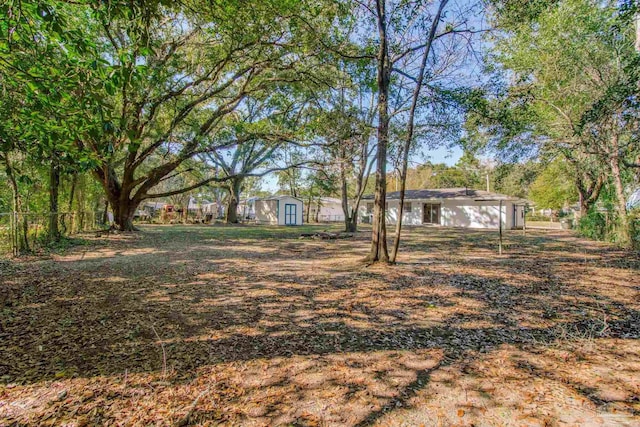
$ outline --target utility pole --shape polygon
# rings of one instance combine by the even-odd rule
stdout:
[[[489,173],[487,170],[486,175],[486,184],[487,192],[490,192],[490,184]]]

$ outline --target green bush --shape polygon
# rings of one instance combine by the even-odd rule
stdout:
[[[608,234],[607,226],[605,217],[602,213],[596,212],[591,212],[580,218],[578,225],[578,230],[581,235],[596,240],[605,240]]]

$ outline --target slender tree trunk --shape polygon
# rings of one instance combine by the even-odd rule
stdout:
[[[70,218],[70,232],[73,233],[77,229],[77,225],[75,215],[73,212],[73,205],[78,178],[77,173],[73,173],[70,191],[67,211],[69,212]]]
[[[631,244],[631,233],[630,226],[626,209],[626,198],[624,192],[624,188],[621,175],[620,166],[620,160],[618,152],[618,137],[616,134],[613,138],[611,146],[612,150],[612,154],[609,159],[617,201],[616,205],[618,213],[619,227],[618,232],[620,243],[623,247],[629,247]]]
[[[60,217],[58,200],[59,196],[60,172],[58,163],[55,159],[51,162],[50,169],[49,196],[49,209],[50,213],[49,220],[49,228],[48,233],[50,241],[57,241],[60,239],[59,222]]]
[[[73,205],[78,178],[78,177],[77,173],[73,173],[72,179],[69,198],[68,206],[68,210],[70,213],[73,209]]]
[[[433,40],[444,8],[449,0],[441,0],[437,13],[433,20],[426,44],[412,97],[412,101],[410,110],[406,136],[402,150],[402,163],[400,175],[400,194],[396,227],[390,262],[395,264],[400,244],[404,206],[409,154],[413,140],[415,114],[419,97],[423,82],[428,57],[431,49],[431,45]]]
[[[409,126],[411,135],[408,135],[403,148],[402,170],[400,176],[400,193],[398,209],[398,214],[394,238],[390,260],[391,263],[395,263],[397,256],[400,242],[404,209],[404,205],[406,186],[406,182],[408,167],[408,159],[410,146],[413,135],[413,110],[412,112]]]
[[[102,216],[102,223],[104,224],[108,224],[108,214],[109,202],[107,199],[105,202],[103,211]]]
[[[16,246],[14,255],[18,255],[19,253],[24,251],[28,252],[30,249],[28,241],[28,220],[26,215],[22,215],[22,220],[21,222],[19,216],[22,212],[22,201],[17,180],[10,162],[8,153],[4,156],[5,164],[5,171],[9,181],[12,191],[12,208],[14,213],[18,215],[14,217],[14,221],[16,221],[14,232],[17,234],[15,242]]]
[[[374,208],[372,226],[372,237],[370,253],[365,260],[371,263],[382,262],[387,263],[389,259],[386,236],[385,206],[386,202],[386,169],[389,126],[388,100],[391,70],[391,65],[389,56],[385,0],[376,0],[376,4],[379,38],[379,47],[377,61],[378,105],[378,124],[377,133],[376,170]]]
[[[346,154],[343,149],[343,157],[340,162],[341,193],[341,200],[342,208],[344,216],[345,228],[345,232],[357,232],[357,217],[350,211],[348,203],[348,186],[346,173],[345,166],[345,160]]]

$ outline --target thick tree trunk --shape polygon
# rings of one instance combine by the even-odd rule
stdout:
[[[604,179],[602,175],[594,177],[592,173],[581,173],[576,163],[573,159],[565,157],[575,165],[578,170],[576,170],[575,184],[579,197],[580,214],[582,218],[587,215],[591,207],[598,200],[600,192],[604,183]]]
[[[347,221],[345,225],[345,231],[348,233],[354,233],[359,230],[358,229],[358,219],[355,214],[354,216],[353,214]]]
[[[229,194],[229,201],[227,205],[226,218],[226,223],[230,224],[234,224],[239,222],[237,212],[239,203],[240,195],[240,191],[242,183],[242,179],[237,178],[231,180],[228,188]]]
[[[578,190],[579,197],[580,217],[582,218],[586,217],[588,215],[589,207],[586,196],[582,193],[584,192],[579,189]]]
[[[120,192],[118,186],[104,186],[107,193],[108,204],[111,208],[113,213],[115,223],[118,230],[123,231],[139,231],[133,224],[133,219],[140,202],[139,200],[129,198],[128,194]]]
[[[107,193],[108,202],[111,207],[117,229],[121,231],[139,231],[133,224],[133,219],[136,211],[140,203],[140,200],[130,198],[129,193],[122,191],[121,187],[115,183],[103,185]]]
[[[370,252],[365,261],[372,263],[381,262],[387,263],[389,259],[387,246],[385,213],[386,195],[386,169],[389,127],[388,100],[390,82],[391,66],[389,55],[386,16],[386,0],[376,0],[378,27],[380,42],[377,60],[378,106],[378,117],[376,163],[376,170],[374,208],[372,226],[372,236]]]
[[[51,241],[56,241],[60,239],[59,222],[60,215],[59,210],[59,205],[58,201],[59,197],[60,172],[58,162],[53,160],[50,166],[49,198],[49,209],[50,213],[48,234]]]
[[[133,219],[138,206],[140,202],[135,202],[131,200],[119,201],[115,207],[112,204],[112,208],[114,212],[114,220],[120,231],[137,231],[137,228],[133,224]]]
[[[234,197],[230,197],[229,201],[227,205],[226,218],[226,223],[229,224],[234,224],[239,222],[237,212],[238,204],[238,200]]]

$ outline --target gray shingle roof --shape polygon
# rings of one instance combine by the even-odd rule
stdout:
[[[405,200],[418,200],[441,199],[458,199],[481,200],[508,200],[513,201],[521,199],[502,194],[489,192],[481,190],[468,189],[464,188],[445,188],[443,189],[432,189],[406,190],[405,195]],[[387,200],[398,200],[400,197],[400,192],[390,192],[386,196]],[[365,195],[362,200],[373,200],[375,195]]]
[[[300,198],[289,195],[273,195],[275,196],[271,196],[263,198],[256,198],[256,200],[263,200],[265,201],[270,200],[279,200],[292,198],[300,201],[304,201]]]

